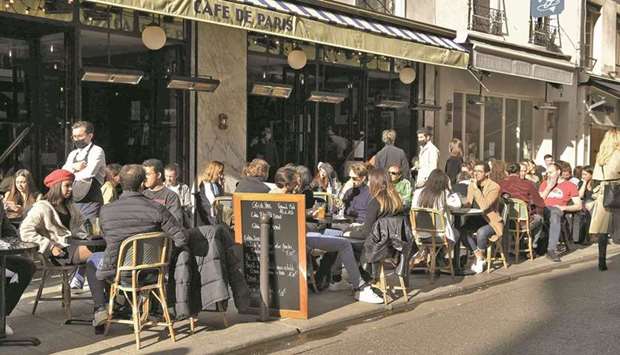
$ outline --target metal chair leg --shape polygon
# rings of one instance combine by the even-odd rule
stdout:
[[[69,282],[70,278],[68,272],[63,270],[61,273],[61,281],[62,283],[61,288],[61,292],[63,300],[62,305],[64,309],[67,320],[71,319],[71,308],[70,310],[71,302],[71,290]]]
[[[34,315],[36,311],[39,301],[41,298],[45,283],[46,282],[49,275],[49,273],[47,270],[43,270],[43,273],[41,279],[41,283],[38,289],[35,299],[32,311],[32,315]]]

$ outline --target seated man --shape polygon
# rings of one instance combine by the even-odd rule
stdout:
[[[164,165],[160,160],[154,159],[149,159],[143,162],[143,167],[145,171],[144,189],[143,194],[148,198],[163,205],[177,220],[182,227],[183,224],[183,209],[182,209],[179,197],[175,192],[167,188],[164,183]]]
[[[104,252],[94,253],[87,262],[87,276],[95,304],[95,314],[92,326],[98,326],[104,323],[107,317],[106,302],[105,298],[106,280],[115,277],[118,254],[121,243],[126,239],[137,234],[161,231],[165,232],[174,242],[176,248],[184,247],[187,243],[187,239],[182,230],[181,225],[177,220],[164,206],[149,199],[139,192],[142,184],[145,180],[145,171],[141,165],[126,165],[120,171],[120,181],[123,191],[118,200],[102,207],[100,214],[100,223],[103,236],[106,242],[106,248]]]
[[[405,210],[407,210],[411,207],[412,195],[412,189],[410,181],[402,176],[401,169],[399,165],[393,165],[388,168],[388,172],[390,176],[391,181],[401,198]]]
[[[483,218],[469,218],[465,226],[465,230],[476,230],[476,241],[470,243],[476,257],[476,262],[471,266],[471,270],[477,273],[481,273],[484,269],[486,262],[486,252],[488,240],[494,236],[501,237],[503,232],[503,222],[499,210],[500,186],[488,178],[490,170],[490,166],[483,162],[475,162],[473,172],[474,178],[469,185],[465,207],[480,208],[483,212]]]
[[[350,180],[346,182],[341,192],[342,196],[342,200],[345,206],[345,215],[354,217],[356,223],[363,224],[366,217],[367,207],[370,200],[370,196],[369,189],[366,182],[368,174],[368,171],[365,165],[361,163],[357,163],[351,166],[349,174]]]
[[[544,214],[545,221],[549,221],[549,238],[547,252],[547,257],[555,262],[560,262],[561,260],[558,255],[556,249],[559,242],[561,230],[561,223],[564,212],[572,212],[581,210],[582,206],[577,186],[573,183],[563,178],[562,171],[571,170],[570,164],[563,162],[557,163],[553,162],[547,167],[547,174],[539,189],[541,197],[543,198],[545,203]],[[539,239],[538,235],[535,239]]]
[[[509,197],[519,199],[528,204],[529,208],[529,218],[532,235],[536,235],[538,230],[542,227],[543,216],[542,218],[545,203],[538,192],[534,183],[529,180],[521,178],[519,174],[521,166],[517,163],[510,163],[507,168],[508,176],[499,183],[501,188],[502,195],[506,194]]]
[[[35,264],[28,258],[20,256],[6,256],[6,262],[7,276],[6,280],[0,280],[0,282],[5,282],[6,300],[0,300],[0,302],[5,302],[5,315],[9,316],[16,306],[23,293],[30,282],[35,271]],[[19,239],[18,233],[7,217],[4,208],[3,203],[0,203],[0,241],[11,239]],[[14,334],[7,321],[4,332],[8,335]],[[11,282],[16,274],[18,282]]]

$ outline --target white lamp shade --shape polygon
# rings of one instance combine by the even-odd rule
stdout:
[[[416,78],[416,71],[412,68],[408,66],[402,68],[399,73],[399,78],[402,83],[406,84],[410,84],[414,82]]]
[[[306,64],[307,62],[307,57],[304,51],[299,49],[295,49],[288,54],[287,60],[290,67],[296,70],[302,69]]]
[[[144,28],[142,35],[142,40],[145,46],[151,50],[159,50],[165,45],[166,41],[166,35],[164,30],[160,27],[156,25],[149,25]]]

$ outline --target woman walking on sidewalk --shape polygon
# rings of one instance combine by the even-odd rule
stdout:
[[[603,204],[603,193],[606,185],[620,183],[620,131],[614,128],[606,132],[600,146],[593,175],[593,179],[601,184],[594,190],[595,200],[589,232],[593,237],[595,234],[598,240],[599,254],[599,270],[603,271],[607,270],[606,261],[606,253],[608,238],[610,234],[616,243],[620,243],[620,209],[606,209]]]

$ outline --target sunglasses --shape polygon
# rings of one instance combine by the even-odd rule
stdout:
[[[397,176],[401,174],[400,172],[389,171],[389,174],[395,176]]]

